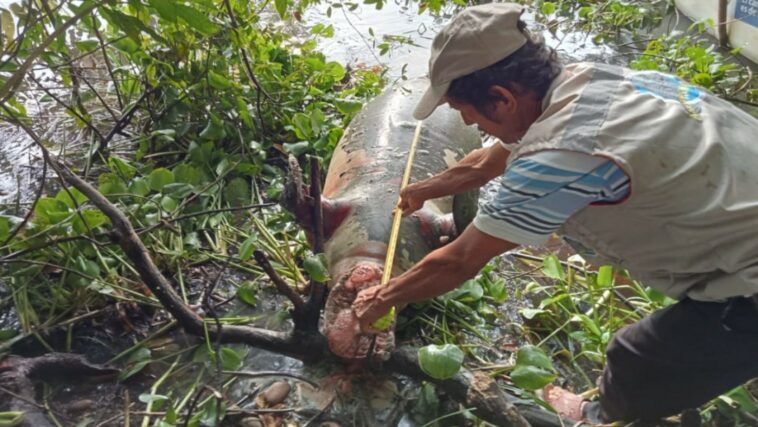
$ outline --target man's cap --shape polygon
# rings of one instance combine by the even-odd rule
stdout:
[[[527,42],[527,38],[518,28],[517,24],[523,10],[521,5],[510,3],[489,3],[466,8],[453,17],[450,21],[435,37],[432,44],[429,65],[429,75],[430,85],[414,111],[414,118],[422,120],[429,116],[442,102],[452,81],[498,62],[515,52]]]

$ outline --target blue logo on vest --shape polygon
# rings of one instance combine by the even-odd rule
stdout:
[[[696,119],[700,119],[701,106],[700,103],[703,93],[699,88],[688,83],[673,76],[651,71],[645,71],[632,74],[629,80],[639,92],[652,95],[665,101],[675,101],[680,103],[686,110],[690,116]]]

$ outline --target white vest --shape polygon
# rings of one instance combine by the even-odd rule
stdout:
[[[637,72],[613,66],[584,63],[569,65],[554,83],[543,101],[543,113],[512,152],[509,162],[523,155],[542,150],[570,150],[606,157],[617,163],[631,179],[631,195],[621,203],[589,206],[576,213],[558,231],[569,240],[594,250],[598,262],[614,264],[630,270],[634,278],[674,298],[689,297],[700,300],[722,300],[728,297],[758,293],[758,120],[728,102],[672,76],[654,72]]]

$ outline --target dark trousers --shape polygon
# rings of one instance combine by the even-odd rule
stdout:
[[[725,392],[758,376],[758,309],[755,299],[739,297],[722,303],[702,302],[686,299],[659,311],[619,331],[609,345],[607,351],[607,362],[600,387],[600,401],[585,405],[585,416],[591,422],[629,421],[639,419],[648,420],[676,414],[685,409],[694,408]]]

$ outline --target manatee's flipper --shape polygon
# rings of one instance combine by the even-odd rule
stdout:
[[[479,188],[453,196],[453,218],[457,234],[460,235],[476,216],[478,208]]]

